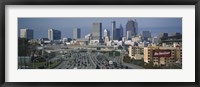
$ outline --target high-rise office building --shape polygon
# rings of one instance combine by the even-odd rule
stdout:
[[[149,31],[142,31],[143,39],[146,40],[149,38],[151,38],[151,32]]]
[[[120,28],[116,28],[116,39],[114,40],[122,40],[122,34],[123,36],[122,32],[122,29]]]
[[[61,31],[53,29],[49,29],[48,32],[48,39],[51,40],[60,40],[61,38]]]
[[[131,20],[129,20],[126,25],[126,31],[131,31],[131,36],[135,37],[138,33],[138,24],[136,20],[135,21]]]
[[[20,38],[33,39],[34,37],[33,32],[34,34],[33,30],[29,29],[20,29]]]
[[[121,31],[120,37],[124,37],[123,25],[122,27],[121,23],[119,29],[120,27]]]
[[[182,34],[177,32],[173,32],[171,36],[172,36],[177,39],[181,39],[182,38]]]
[[[92,34],[90,33],[84,36],[85,38],[86,39],[91,40],[92,38]]]
[[[93,27],[92,32],[93,40],[99,40],[100,43],[102,40],[102,23],[95,22],[94,24],[93,22]]]
[[[81,38],[81,29],[79,28],[74,28],[73,31],[73,39],[77,39]]]
[[[156,37],[153,37],[152,39],[152,43],[157,44],[160,42],[160,38]]]
[[[159,36],[159,38],[165,39],[168,38],[168,33],[160,33]]]
[[[131,40],[132,36],[131,38],[131,31],[126,31],[126,38],[127,40]]]
[[[104,31],[104,42],[105,44],[110,41],[110,31],[106,29]]]
[[[111,39],[107,36],[105,37],[104,38],[104,43],[107,44],[110,40]]]
[[[116,22],[114,21],[110,22],[112,23],[112,40],[117,40],[116,35]]]

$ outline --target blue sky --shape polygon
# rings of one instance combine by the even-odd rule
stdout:
[[[139,33],[140,33],[145,30],[147,30],[151,31],[152,35],[153,36],[157,36],[160,32],[164,32],[169,33],[169,35],[173,32],[177,32],[182,33],[182,18],[130,18],[124,17],[126,18],[113,18],[109,17],[107,18],[18,18],[18,32],[19,34],[19,30],[23,28],[33,29],[34,31],[34,38],[40,38],[42,37],[47,38],[47,30],[51,28],[58,30],[60,30],[62,33],[62,38],[67,37],[71,38],[72,36],[72,29],[75,28],[81,28],[81,37],[85,36],[87,34],[92,32],[92,23],[95,22],[101,22],[102,24],[103,31],[105,29],[111,30],[111,21],[116,21],[116,25],[118,28],[121,23],[125,31],[127,21],[131,19],[133,20],[136,19],[138,23],[138,29]]]

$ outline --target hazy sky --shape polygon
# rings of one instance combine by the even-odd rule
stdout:
[[[136,19],[138,23],[138,29],[139,33],[140,33],[145,30],[147,30],[151,31],[152,35],[153,36],[157,36],[160,32],[164,32],[169,33],[169,35],[173,32],[177,32],[182,33],[182,18],[129,18],[113,18],[107,17],[109,18],[18,18],[18,32],[19,34],[19,29],[26,28],[35,30],[34,31],[34,38],[40,38],[42,37],[47,38],[48,36],[47,30],[51,28],[58,30],[60,30],[62,34],[62,38],[67,37],[71,38],[72,36],[72,29],[75,28],[81,28],[81,37],[85,36],[87,34],[92,32],[92,23],[95,22],[101,22],[102,24],[102,33],[104,29],[112,30],[111,29],[111,21],[116,21],[116,23],[117,29],[121,23],[122,24],[125,33],[126,28],[126,24],[128,20],[132,19],[132,20]]]

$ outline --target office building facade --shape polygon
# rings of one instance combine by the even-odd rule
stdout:
[[[159,38],[164,39],[168,38],[168,33],[160,33],[159,36]]]
[[[151,32],[149,31],[142,31],[142,35],[144,40],[148,40],[148,38],[151,38]]]
[[[34,31],[30,29],[20,29],[20,38],[33,39],[34,37]]]
[[[131,31],[126,31],[126,36],[127,40],[131,40],[132,36],[131,38]]]
[[[104,29],[104,37],[110,37],[110,31],[108,29]]]
[[[112,26],[112,40],[117,40],[116,35],[116,22],[114,21],[111,22]]]
[[[130,31],[131,32],[131,36],[135,37],[138,33],[138,24],[136,20],[135,21],[131,20],[129,20],[126,25],[126,31]]]
[[[116,28],[116,38],[115,36],[116,39],[114,40],[122,40],[122,29],[120,28]]]
[[[121,23],[119,28],[121,29],[120,33],[121,31],[120,36],[121,37],[125,36],[124,35],[123,25],[122,27]]]
[[[92,36],[93,38],[91,39],[95,40],[99,40],[100,43],[102,40],[102,23],[94,22],[96,23],[93,23]]]
[[[73,31],[73,39],[77,39],[81,38],[81,29],[79,28],[74,28]]]
[[[51,40],[60,40],[61,38],[61,31],[53,29],[49,29],[48,32],[48,39]]]
[[[177,39],[182,39],[182,34],[177,32],[173,32],[171,36]]]

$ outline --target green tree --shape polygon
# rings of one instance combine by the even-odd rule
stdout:
[[[122,50],[124,48],[120,45],[119,44],[118,49]]]
[[[34,56],[36,53],[40,53],[39,52],[37,49],[37,48],[39,45],[39,43],[35,40],[29,40],[28,43],[29,51],[29,55],[30,55],[32,59],[31,60],[33,61],[35,59]]]
[[[123,62],[130,63],[132,62],[131,58],[128,56],[124,56],[123,58]]]

